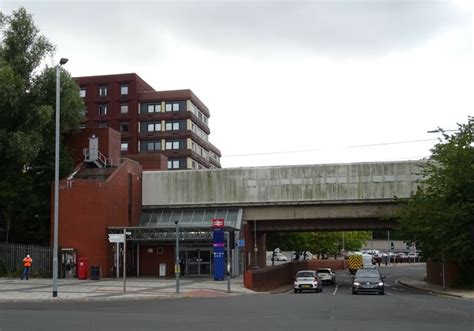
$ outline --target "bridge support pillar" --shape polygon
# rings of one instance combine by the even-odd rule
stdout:
[[[244,270],[247,270],[256,267],[262,268],[266,267],[266,233],[258,232],[258,228],[258,224],[254,225],[252,221],[245,223],[243,229],[243,237],[245,240],[244,257],[245,265]],[[256,227],[257,231],[253,231]]]

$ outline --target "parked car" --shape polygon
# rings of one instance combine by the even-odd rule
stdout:
[[[336,282],[336,276],[334,272],[329,268],[318,268],[316,271],[317,276],[320,278],[321,282],[327,282],[331,284],[335,284]]]
[[[356,294],[366,292],[374,292],[378,293],[383,296],[384,292],[384,284],[383,280],[384,276],[383,277],[377,269],[367,269],[359,269],[356,273],[353,280],[352,287],[352,294]]]
[[[305,290],[315,291],[315,293],[322,292],[323,288],[322,287],[322,283],[314,270],[304,270],[297,272],[295,279],[294,286],[294,293],[301,292]]]
[[[288,259],[284,254],[280,253],[276,253],[275,256],[275,260],[278,261],[288,261]]]

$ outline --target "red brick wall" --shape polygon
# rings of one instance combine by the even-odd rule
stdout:
[[[166,263],[166,276],[169,277],[174,276],[174,257],[175,251],[174,246],[152,245],[146,245],[142,244],[140,247],[139,260],[140,258],[140,276],[159,276],[159,263]],[[158,255],[157,249],[158,247],[163,248],[163,253]]]
[[[150,170],[166,170],[168,169],[168,165],[167,163],[168,159],[165,155],[161,154],[136,154],[132,155],[127,155],[126,157],[130,159],[134,160],[138,162],[142,165],[143,171]]]
[[[297,272],[301,270],[314,270],[318,268],[331,268],[334,270],[340,270],[344,269],[344,260],[307,260],[305,261],[295,261],[290,263],[286,263],[278,266],[247,270],[244,275],[244,286],[255,291],[267,291],[288,285],[292,283]]]
[[[113,264],[112,244],[108,243],[107,226],[123,226],[138,225],[141,212],[142,195],[141,186],[141,166],[136,162],[127,159],[106,181],[88,180],[62,180],[60,184],[59,205],[58,237],[59,247],[76,249],[77,257],[87,257],[90,265],[100,265],[102,276],[111,276],[110,272]],[[130,173],[132,177],[131,184],[131,219],[129,219],[128,208],[129,198],[128,177]],[[52,209],[51,227],[53,230],[53,211]],[[51,231],[51,241],[53,237],[53,231]]]
[[[107,127],[108,128],[89,128],[83,129],[66,139],[66,143],[69,148],[75,164],[76,166],[84,160],[83,149],[89,147],[89,138],[94,135],[99,138],[99,151],[108,158],[119,158],[121,154],[120,149],[121,139],[120,132]]]

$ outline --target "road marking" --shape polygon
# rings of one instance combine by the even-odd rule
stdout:
[[[335,289],[333,293],[333,296],[334,294],[335,296],[338,289],[338,285],[340,284],[336,285]]]
[[[384,293],[391,296],[393,296],[393,294],[386,292]]]

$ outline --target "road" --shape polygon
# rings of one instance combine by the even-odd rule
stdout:
[[[336,285],[326,285],[322,294],[309,293],[295,294],[291,292],[279,294],[248,295],[233,297],[151,300],[101,303],[95,302],[73,303],[16,303],[0,304],[0,331],[17,330],[202,330],[389,330],[474,330],[474,302],[466,300],[427,294],[404,288],[396,283],[396,279],[419,275],[424,272],[423,266],[404,266],[400,267],[382,267],[381,272],[386,275],[386,295],[351,295],[350,278],[346,273],[338,273]]]

